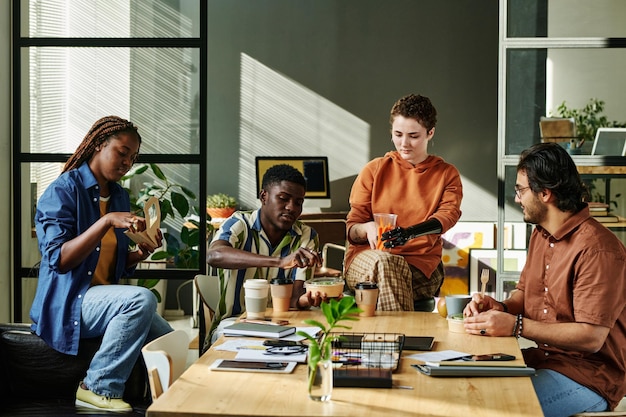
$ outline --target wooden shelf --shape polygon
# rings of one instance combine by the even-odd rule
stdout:
[[[626,166],[577,166],[578,172],[581,174],[604,175],[615,175],[626,174]]]

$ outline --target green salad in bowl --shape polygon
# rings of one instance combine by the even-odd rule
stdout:
[[[315,278],[305,282],[305,288],[307,292],[311,292],[313,293],[318,292],[321,294],[325,293],[327,297],[331,298],[335,298],[340,296],[344,289],[344,281],[342,278],[324,277],[319,278]]]

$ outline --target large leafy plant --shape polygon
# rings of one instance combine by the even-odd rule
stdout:
[[[183,185],[170,181],[157,164],[151,163],[136,166],[126,175],[121,180],[122,184],[129,193],[131,200],[131,210],[145,217],[143,210],[143,206],[150,197],[155,196],[159,201],[162,224],[168,217],[176,218],[176,212],[182,220],[191,213],[198,214],[198,209],[189,203],[197,200],[196,194]],[[167,251],[157,251],[152,255],[151,260],[171,260],[177,268],[199,268],[199,252],[196,248],[199,243],[199,230],[197,221],[188,221],[196,227],[191,229],[184,224],[180,231],[180,241],[170,233],[165,233],[164,237],[166,241]],[[155,179],[151,182],[145,182],[135,196],[129,184],[133,178],[147,173],[149,169]],[[142,285],[151,289],[159,280],[146,280]]]
[[[320,307],[325,317],[327,323],[326,325],[314,319],[309,319],[303,320],[306,324],[320,328],[320,336],[315,338],[303,331],[298,331],[297,334],[306,338],[309,340],[309,352],[308,365],[310,369],[309,378],[309,388],[312,384],[316,377],[317,366],[320,361],[327,361],[331,359],[331,347],[333,342],[341,339],[341,335],[332,333],[333,329],[339,328],[348,329],[352,328],[338,323],[345,321],[359,321],[358,315],[362,310],[356,306],[355,298],[351,296],[345,296],[339,300],[331,298],[329,302],[323,302]]]

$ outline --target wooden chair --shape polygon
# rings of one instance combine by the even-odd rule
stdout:
[[[300,220],[304,223],[316,230],[319,236],[320,247],[322,248],[323,263],[322,267],[316,269],[314,276],[317,277],[331,276],[336,277],[343,275],[343,260],[347,244],[346,227],[346,213],[340,212],[335,213],[313,213],[301,215]],[[329,248],[334,252],[339,251],[340,255],[334,254],[329,259]],[[329,261],[332,267],[329,267]]]
[[[199,274],[194,277],[194,284],[197,290],[202,306],[199,312],[199,322],[198,326],[199,330],[198,334],[199,344],[199,354],[201,355],[205,352],[204,343],[212,322],[214,314],[218,309],[220,297],[220,284],[218,276],[212,275]],[[227,287],[226,305],[227,311],[232,311],[232,301],[227,300],[234,300],[234,284]]]
[[[176,330],[160,337],[146,344],[142,349],[142,354],[147,369],[152,398],[154,400],[158,398],[163,392],[167,391],[169,387],[184,371],[186,367],[189,345],[189,337],[185,330]]]

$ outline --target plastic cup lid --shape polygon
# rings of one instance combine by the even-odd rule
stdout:
[[[374,289],[378,288],[377,284],[374,282],[367,281],[363,281],[356,284],[355,287],[357,289]]]
[[[292,284],[293,282],[291,279],[287,278],[273,278],[270,282],[270,284],[275,285],[283,285]]]

